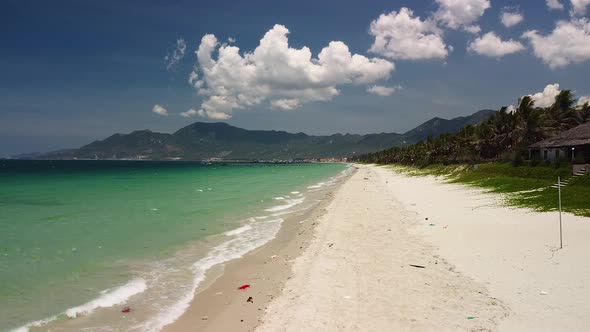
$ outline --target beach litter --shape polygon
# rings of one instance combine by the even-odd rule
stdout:
[[[245,290],[251,287],[249,284],[245,284],[241,286],[237,289],[241,290]]]
[[[249,296],[251,297],[248,297],[247,302],[251,303],[255,303],[253,301],[253,297]]]
[[[417,268],[421,268],[424,269],[425,267],[426,266],[411,264],[409,264],[409,266]]]
[[[204,316],[200,319],[204,320],[208,320],[208,316]]]
[[[429,224],[427,225],[429,226],[436,226],[436,224],[431,223]]]
[[[331,243],[327,246],[330,247],[331,247],[335,244],[333,243]]]
[[[469,316],[465,318],[467,318],[467,320],[472,320],[478,317],[470,316]]]
[[[546,295],[549,294],[545,291],[540,291],[540,295]]]
[[[125,307],[121,312],[124,313],[128,313],[132,311],[133,310],[129,307]]]

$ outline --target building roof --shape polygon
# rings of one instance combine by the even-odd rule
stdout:
[[[575,146],[586,145],[590,145],[590,122],[586,123],[578,126],[563,132],[555,136],[533,144],[528,147],[530,148],[554,148]]]

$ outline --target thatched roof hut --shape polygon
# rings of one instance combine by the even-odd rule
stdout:
[[[590,122],[586,123],[578,126],[566,131],[562,132],[555,136],[533,144],[529,146],[530,149],[553,148],[557,148],[572,147],[590,145]]]

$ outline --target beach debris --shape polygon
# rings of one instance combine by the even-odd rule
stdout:
[[[436,224],[431,223],[427,226],[436,226]]]
[[[120,312],[124,313],[128,313],[132,311],[131,307],[126,307]]]
[[[540,295],[546,295],[549,294],[545,291],[540,291]]]
[[[347,295],[342,298],[346,299],[352,299],[352,297],[348,295]]]
[[[333,243],[331,243],[327,246],[330,247],[331,247],[335,244]]]
[[[201,320],[208,320],[208,316],[203,316],[202,315]]]
[[[447,229],[448,227],[448,225],[444,225],[443,228],[443,229]]]
[[[369,179],[365,177],[364,180],[369,180]]]
[[[279,256],[275,255],[273,255],[269,258],[274,259],[278,257]]]
[[[411,264],[409,264],[409,266],[417,268],[421,268],[424,269],[425,267],[426,266]]]
[[[429,220],[430,219],[426,217],[425,220]]]
[[[251,287],[249,284],[245,284],[241,286],[237,289],[241,290],[245,290]]]
[[[248,297],[247,302],[251,303],[255,303],[253,301],[253,297],[249,296],[251,297]]]
[[[467,320],[472,320],[478,317],[473,316],[469,316],[465,318],[467,318]]]

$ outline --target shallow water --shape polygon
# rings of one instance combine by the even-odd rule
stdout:
[[[140,330],[156,330],[181,314],[206,271],[217,264],[240,256],[271,239],[280,227],[282,216],[305,203],[306,192],[316,190],[317,183],[330,184],[329,179],[343,171],[347,166],[340,164],[276,165],[257,164],[206,166],[189,162],[103,161],[0,161],[0,308],[0,331],[16,328],[30,322],[57,316],[57,321],[67,321],[63,328],[78,329],[83,326],[96,331],[109,329]],[[115,320],[107,327],[101,317],[110,313],[95,309],[129,304],[144,310],[131,318]]]

